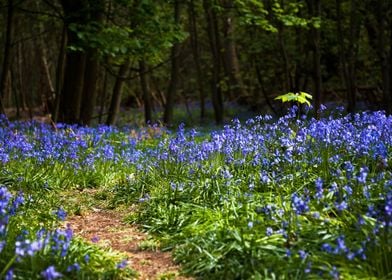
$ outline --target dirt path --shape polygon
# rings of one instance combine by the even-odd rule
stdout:
[[[179,268],[172,260],[170,252],[162,252],[151,248],[146,250],[142,250],[143,244],[148,244],[147,235],[139,230],[136,226],[130,225],[123,222],[124,214],[116,211],[108,210],[97,210],[87,212],[80,216],[74,216],[67,219],[67,223],[71,224],[71,228],[73,229],[75,234],[80,236],[91,242],[98,242],[98,244],[125,253],[128,257],[128,262],[131,268],[137,271],[139,275],[139,279],[147,280],[148,279],[178,279],[176,280],[191,279],[179,275]]]

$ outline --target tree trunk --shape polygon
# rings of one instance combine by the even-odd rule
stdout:
[[[84,81],[83,86],[84,84],[82,95],[82,101],[80,109],[80,123],[86,125],[90,125],[94,111],[97,95],[97,85],[99,72],[99,68],[98,53],[96,49],[90,49],[86,56],[86,63],[84,77]]]
[[[178,86],[179,66],[179,59],[178,57],[180,49],[180,43],[174,43],[171,52],[171,74],[170,83],[167,92],[166,97],[166,101],[164,114],[164,118],[163,120],[166,125],[170,126],[173,120],[173,113],[174,101]],[[180,4],[179,0],[174,0],[174,18],[177,25],[180,23]]]
[[[143,95],[144,108],[145,116],[145,122],[146,124],[150,124],[152,120],[152,103],[151,92],[148,79],[147,77],[147,73],[148,69],[145,62],[141,60],[140,62],[139,60],[139,71],[141,87]]]
[[[0,83],[0,98],[2,101],[4,97],[7,90],[7,82],[9,79],[11,60],[11,55],[10,55],[12,39],[13,29],[14,8],[14,4],[13,0],[7,0],[7,19],[5,37],[5,43],[3,57],[3,62]],[[3,103],[1,103],[0,109],[2,114],[4,112]]]
[[[84,84],[83,95],[81,110],[80,115],[80,122],[86,125],[90,125],[92,118],[96,102],[97,96],[97,87],[99,72],[99,66],[98,50],[95,48],[90,48],[87,55],[86,62],[86,68]],[[105,8],[105,4],[103,0],[94,0],[90,2],[90,20],[99,25],[103,24]]]
[[[15,78],[17,78],[16,82],[18,86],[19,90],[20,100],[20,104],[22,111],[26,111],[27,109],[27,100],[25,87],[25,83],[23,73],[23,60],[24,62],[23,55],[22,44],[18,44],[17,46],[15,58],[16,60],[16,68],[15,72],[16,72]]]
[[[277,111],[276,110],[273,106],[269,96],[268,95],[264,87],[264,83],[263,81],[261,72],[260,67],[259,67],[256,62],[255,67],[256,76],[265,100],[268,106],[275,115],[277,115]]]
[[[386,38],[387,24],[387,18],[388,14],[387,10],[388,8],[388,4],[386,0],[380,0],[377,6],[376,16],[377,20],[378,28],[377,40],[378,42],[377,47],[378,47],[377,51],[380,62],[383,94],[383,107],[387,114],[390,114],[392,109],[391,102],[391,90],[390,77],[391,73],[390,64],[390,56],[389,52],[391,47],[387,48]],[[392,37],[392,31],[391,34]]]
[[[228,79],[231,97],[237,99],[245,95],[245,94],[241,77],[240,69],[237,55],[236,46],[234,38],[234,25],[233,18],[230,14],[230,10],[234,8],[233,0],[223,0],[223,6],[227,9],[223,18],[224,50],[223,57],[223,63]]]
[[[212,101],[214,109],[215,120],[216,124],[222,124],[224,111],[223,106],[223,100],[220,83],[221,81],[221,59],[220,52],[221,50],[217,17],[215,12],[211,5],[211,2],[208,0],[203,0],[203,6],[205,11],[207,24],[207,35],[208,33],[210,47],[213,59],[213,63],[211,87],[212,87],[211,94]]]
[[[356,97],[357,93],[356,82],[356,64],[358,49],[359,29],[360,29],[358,21],[359,16],[357,12],[357,6],[359,3],[355,0],[350,1],[351,6],[350,11],[350,17],[348,41],[348,46],[345,45],[345,38],[343,29],[342,25],[341,4],[341,0],[336,0],[337,22],[337,28],[339,47],[340,58],[342,66],[343,77],[345,82],[347,94],[347,111],[350,113],[354,112],[356,107]]]
[[[77,51],[78,52],[69,52],[66,57],[66,61],[64,77],[64,82],[61,97],[61,113],[60,118],[63,122],[68,123],[79,123],[80,117],[80,112],[83,89],[84,82],[85,66],[85,54],[81,52]],[[70,38],[70,34],[68,32],[68,38]]]
[[[109,109],[108,116],[106,123],[108,125],[113,125],[116,123],[119,111],[120,111],[121,100],[122,90],[126,76],[127,76],[130,66],[130,61],[128,60],[123,64],[121,65],[118,74],[113,90],[112,97]]]
[[[320,118],[321,96],[321,83],[322,85],[321,76],[321,65],[320,61],[321,57],[320,44],[320,32],[319,28],[312,27],[310,33],[313,51],[313,75],[314,93],[313,98],[314,96],[314,108],[315,118],[318,119]],[[321,17],[321,0],[309,0],[308,4],[311,16],[314,17]]]
[[[389,50],[389,58],[388,56],[389,62],[389,84],[389,91],[387,94],[389,93],[388,102],[389,100],[389,110],[391,110],[387,113],[390,114],[392,113],[392,83],[392,73],[391,69],[392,57],[392,20],[390,20],[389,26],[390,34],[389,43],[390,41]]]
[[[55,98],[55,102],[52,114],[53,116],[52,118],[54,123],[56,123],[58,119],[60,107],[62,89],[64,77],[65,58],[67,39],[67,30],[65,25],[64,24],[63,28],[60,45],[60,50],[58,55],[56,73],[56,81]]]
[[[293,79],[292,76],[290,68],[290,64],[286,49],[285,43],[283,35],[283,26],[278,27],[278,39],[280,51],[282,56],[284,69],[285,75],[285,84],[284,89],[285,93],[290,91],[294,91]]]
[[[62,90],[60,107],[61,113],[60,117],[61,121],[68,123],[80,123],[80,113],[82,98],[84,83],[86,59],[86,56],[84,52],[77,50],[75,51],[69,50],[66,54],[66,59],[64,77],[64,81]],[[86,1],[68,0],[62,0],[61,2],[64,11],[67,31],[67,46],[74,46],[79,44],[79,39],[75,31],[70,28],[70,24],[84,24],[86,21],[88,6]]]
[[[46,114],[53,112],[55,94],[55,90],[53,84],[49,66],[48,59],[48,51],[46,43],[44,40],[43,36],[41,36],[34,41],[34,48],[38,50],[39,57],[40,73],[40,87],[38,93],[42,102],[43,108]],[[45,27],[43,22],[38,22],[38,29],[41,35],[45,33]],[[35,6],[38,11],[41,10],[39,1],[35,1]],[[34,26],[31,26],[31,33],[34,34]]]
[[[106,105],[107,97],[108,79],[108,72],[105,68],[103,75],[103,84],[101,94],[100,103],[99,118],[98,122],[102,124],[102,120],[104,112]]]
[[[203,83],[203,76],[200,63],[199,42],[198,37],[196,21],[196,16],[194,4],[194,0],[190,0],[188,8],[189,12],[190,39],[191,43],[192,52],[193,58],[195,65],[196,75],[199,93],[200,103],[200,121],[203,122],[205,115],[205,96],[206,96]]]

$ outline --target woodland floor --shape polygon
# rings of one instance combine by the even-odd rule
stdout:
[[[180,275],[180,267],[174,263],[170,252],[162,252],[153,243],[146,233],[142,232],[138,226],[123,222],[125,217],[133,210],[117,210],[89,207],[89,209],[81,212],[79,215],[70,216],[65,222],[71,225],[75,235],[81,237],[87,241],[92,242],[107,249],[111,249],[117,251],[126,255],[129,267],[136,271],[138,275],[137,279],[145,280],[162,279],[188,280],[193,278],[191,278]]]

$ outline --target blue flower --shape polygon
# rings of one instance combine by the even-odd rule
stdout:
[[[308,252],[307,254],[304,250],[299,250],[298,253],[300,257],[302,260],[306,258],[308,256]]]
[[[44,279],[49,280],[60,278],[63,276],[62,274],[56,271],[54,265],[48,267],[48,268],[41,272],[41,275]]]
[[[271,227],[267,227],[266,230],[266,234],[267,236],[271,236],[274,232],[272,228]]]
[[[128,261],[125,259],[116,265],[117,269],[121,269],[125,268],[128,264]]]
[[[11,280],[14,279],[14,270],[15,269],[11,268],[6,272],[5,278],[3,279],[7,280]]]
[[[87,263],[91,262],[90,261],[90,257],[87,253],[84,257],[84,261]]]
[[[100,238],[97,236],[95,236],[91,238],[91,240],[94,244],[95,243],[99,242]]]
[[[358,182],[365,185],[366,181],[368,174],[369,171],[367,167],[361,167],[360,170],[359,175],[357,177]]]
[[[347,248],[345,242],[345,237],[342,235],[337,238],[337,245],[336,249],[335,249],[337,253],[341,251],[342,252],[346,252],[347,250]]]
[[[332,278],[338,280],[339,278],[339,273],[338,269],[334,266],[333,266],[331,271],[329,273],[331,277],[332,275]]]
[[[67,267],[66,271],[69,272],[75,271],[79,271],[80,269],[80,265],[77,263],[75,263]]]
[[[64,221],[66,219],[67,215],[67,213],[60,207],[61,208],[57,208],[59,209],[55,211],[55,215],[61,220]]]
[[[309,211],[309,206],[308,204],[309,200],[310,199],[306,198],[305,199],[299,196],[298,195],[297,193],[293,193],[291,199],[293,210],[298,214],[302,214],[308,211]]]
[[[328,253],[334,252],[333,251],[333,249],[331,245],[327,243],[323,243],[325,244],[322,244],[322,250]]]

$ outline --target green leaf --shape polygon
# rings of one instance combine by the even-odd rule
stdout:
[[[301,104],[307,104],[309,107],[311,104],[309,100],[310,99],[311,101],[312,97],[309,93],[308,93],[300,91],[299,93],[287,92],[289,93],[287,93],[274,98],[276,99],[273,100],[280,100],[284,103],[289,102],[297,102]]]

